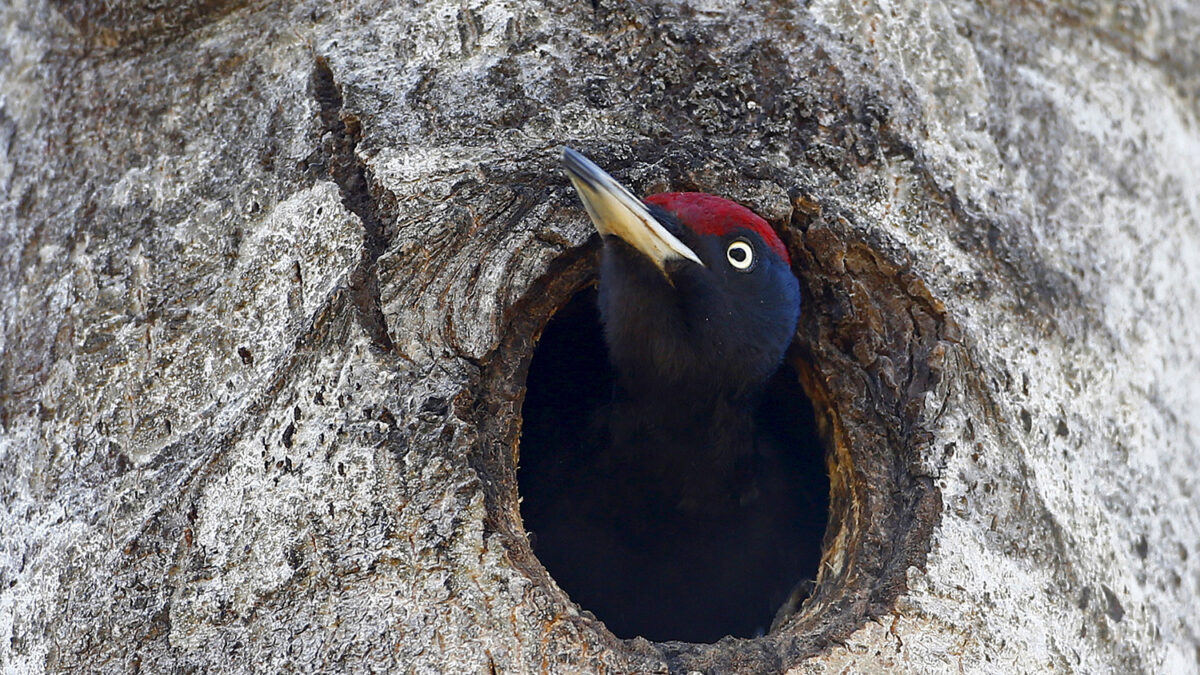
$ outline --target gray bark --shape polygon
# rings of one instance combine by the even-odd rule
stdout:
[[[0,8],[0,321],[0,668],[7,672],[107,671],[710,672],[1197,672],[1200,664],[1200,206],[1200,12],[1193,3],[857,2],[818,0],[805,4],[542,2],[315,3],[187,2],[157,13],[146,3],[17,1]],[[515,481],[523,368],[545,318],[590,276],[594,246],[589,223],[556,164],[562,144],[575,144],[639,192],[695,188],[746,202],[782,229],[810,297],[797,340],[830,446],[835,506],[815,596],[769,637],[705,646],[618,640],[560,591],[532,554],[519,521]]]

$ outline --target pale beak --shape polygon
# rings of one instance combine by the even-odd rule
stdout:
[[[648,257],[665,273],[665,264],[671,260],[686,259],[703,266],[699,257],[661,224],[649,211],[645,205],[612,177],[583,155],[570,148],[564,148],[562,163],[600,235],[612,235],[618,237]]]

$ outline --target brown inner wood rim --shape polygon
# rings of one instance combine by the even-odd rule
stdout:
[[[941,494],[922,463],[931,439],[921,422],[926,417],[927,396],[942,376],[945,353],[954,344],[955,327],[915,273],[888,259],[841,219],[830,223],[798,213],[782,232],[804,295],[804,308],[795,341],[787,356],[814,405],[825,446],[831,487],[830,511],[817,583],[811,595],[783,625],[761,639],[725,639],[715,644],[653,643],[643,640],[608,640],[613,647],[663,659],[672,671],[769,672],[817,654],[850,634],[869,619],[889,612],[906,588],[909,567],[924,568],[933,529],[940,518]],[[477,415],[483,441],[474,463],[484,481],[490,527],[508,536],[512,558],[521,570],[565,606],[571,601],[551,582],[530,548],[520,521],[516,468],[525,377],[539,336],[554,312],[594,280],[598,249],[595,240],[561,255],[511,310],[503,344],[485,365]],[[579,620],[599,622],[585,613]]]

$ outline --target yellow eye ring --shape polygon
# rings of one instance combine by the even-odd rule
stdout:
[[[750,243],[742,239],[738,239],[730,243],[726,252],[728,262],[735,269],[741,271],[749,271],[753,266],[755,261],[754,250]]]

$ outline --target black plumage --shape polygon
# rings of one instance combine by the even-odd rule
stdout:
[[[539,558],[572,599],[601,618],[619,636],[711,642],[729,633],[747,638],[766,631],[774,614],[798,583],[815,572],[828,488],[817,447],[795,425],[811,426],[811,410],[797,409],[799,387],[783,378],[772,379],[793,336],[800,308],[799,288],[782,246],[762,220],[740,206],[710,196],[675,192],[632,205],[626,192],[616,206],[594,203],[612,193],[611,179],[581,157],[568,155],[567,166],[604,239],[596,302],[611,370],[571,362],[565,354],[552,367],[535,360],[530,373],[521,462],[524,520]],[[598,345],[597,325],[576,320],[564,350],[587,357],[586,344]],[[793,402],[763,406],[769,382]],[[636,218],[614,226],[613,208],[634,210]],[[649,216],[657,226],[650,233],[625,231]],[[570,310],[582,314],[592,311],[586,304]],[[552,325],[543,340],[554,338]]]

